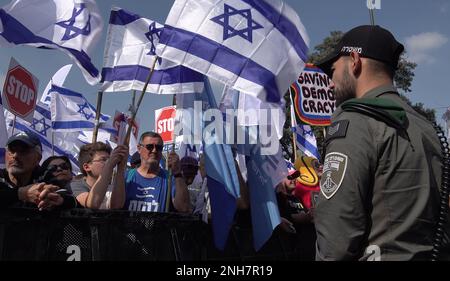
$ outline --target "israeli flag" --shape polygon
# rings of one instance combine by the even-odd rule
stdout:
[[[119,8],[114,8],[111,12],[107,39],[104,56],[104,66],[102,70],[102,90],[105,92],[110,92],[136,90],[142,91],[156,56],[155,52],[163,26],[156,22],[139,16]],[[203,88],[203,75],[190,69],[167,60],[159,58],[156,63],[154,72],[146,90],[148,92],[159,94],[168,94],[191,93],[202,92]]]
[[[291,129],[293,133],[296,144],[297,149],[299,149],[304,154],[308,156],[313,157],[317,159],[320,159],[319,151],[318,151],[316,139],[314,133],[312,129],[309,125],[302,124],[298,124],[295,117],[294,104],[292,99],[292,95],[290,93],[290,99],[291,103],[290,107],[291,123]],[[296,153],[296,151],[293,152]]]
[[[216,1],[204,0],[175,0],[164,26],[156,52],[159,56],[184,65],[243,92],[256,96],[265,101],[278,103],[292,82],[296,80],[304,67],[307,57],[309,40],[305,29],[295,11],[280,0],[220,0]]]
[[[100,38],[103,25],[102,18],[98,11],[97,6],[94,0],[14,0],[0,10],[0,46],[26,45],[43,48],[60,49],[70,56],[80,68],[87,82],[93,85],[97,84],[100,80],[99,72],[92,62],[90,55],[94,49],[99,38]]]
[[[43,148],[42,155],[42,161],[53,155],[62,155],[66,156],[70,159],[74,173],[76,174],[79,172],[78,161],[77,161],[80,143],[76,142],[78,131],[76,134],[52,132],[51,123],[51,114],[48,106],[40,102],[38,102],[36,106],[33,118],[31,124],[16,116],[16,120],[14,123],[14,115],[7,111],[6,118],[6,123],[8,127],[8,136],[12,135],[13,129],[13,125],[15,122],[14,133],[21,132],[33,132],[40,140]]]
[[[290,171],[296,170],[293,163],[286,159],[284,159],[287,167],[287,170]]]
[[[51,103],[51,98],[50,91],[52,84],[55,85],[62,87],[68,74],[71,70],[72,64],[68,64],[70,65],[66,65],[61,68],[54,74],[44,90],[40,100],[42,104],[46,104],[49,108]]]
[[[5,119],[3,106],[2,105],[2,99],[0,94],[0,168],[4,168],[5,166],[5,151],[6,143],[8,138]]]
[[[316,158],[316,159],[320,159],[319,153],[318,151],[316,139],[312,129],[309,125],[305,125],[301,124],[292,128],[293,131],[296,137],[296,142],[297,148],[301,150],[305,155]]]
[[[283,127],[286,120],[285,106],[286,104],[283,98],[279,103],[266,103],[251,95],[240,92],[226,86],[224,89],[222,97],[222,104],[226,104],[230,100],[237,104],[232,107],[237,110],[237,125],[243,127],[263,125],[272,126],[276,133],[279,140],[283,137]]]
[[[93,130],[95,126],[95,122],[96,108],[88,102],[82,94],[67,89],[53,85],[50,91],[51,97],[51,113],[52,127],[55,131],[66,132],[88,130]],[[105,123],[110,119],[109,116],[101,114],[100,119],[101,125],[103,129],[112,133],[116,133],[116,129],[111,125],[113,124]]]

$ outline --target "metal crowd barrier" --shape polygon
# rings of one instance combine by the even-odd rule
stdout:
[[[220,251],[215,248],[213,242],[212,231],[209,225],[202,222],[199,217],[174,213],[156,213],[101,210],[75,209],[59,212],[41,212],[34,209],[9,209],[0,211],[0,260],[52,260],[67,261],[130,260],[163,261],[177,261],[226,260],[233,261],[256,260],[295,260],[301,258],[295,245],[298,237],[277,231],[260,251],[254,252],[252,244],[252,233],[250,228],[236,225],[232,228],[228,242],[224,251]]]

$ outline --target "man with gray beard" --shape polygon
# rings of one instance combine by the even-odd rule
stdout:
[[[36,206],[41,210],[49,210],[58,207],[72,208],[76,206],[76,202],[71,194],[58,194],[59,187],[55,185],[43,183],[39,183],[38,177],[40,173],[39,168],[39,163],[42,157],[42,147],[39,138],[31,132],[21,132],[14,135],[7,140],[5,156],[6,169],[0,170],[0,207],[7,207]]]

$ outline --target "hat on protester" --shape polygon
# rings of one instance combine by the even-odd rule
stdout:
[[[391,32],[379,26],[363,25],[352,29],[345,34],[331,54],[316,65],[321,69],[331,78],[331,66],[341,56],[348,55],[353,52],[359,53],[361,57],[368,58],[384,62],[396,70],[398,66],[399,57],[404,50],[404,46],[395,39]]]
[[[15,134],[9,138],[6,144],[8,146],[13,143],[16,142],[20,142],[26,145],[31,148],[38,147],[39,147],[41,152],[42,152],[42,146],[40,141],[38,137],[34,134],[30,132],[20,132]]]
[[[289,170],[288,172],[288,176],[286,177],[290,180],[293,180],[299,177],[300,176],[300,172],[297,170]]]

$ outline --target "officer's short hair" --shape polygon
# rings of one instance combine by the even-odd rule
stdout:
[[[368,64],[367,64],[371,72],[376,74],[378,73],[382,73],[387,75],[392,79],[394,79],[395,72],[396,72],[394,68],[391,66],[381,61],[379,61],[372,59],[367,59]]]

